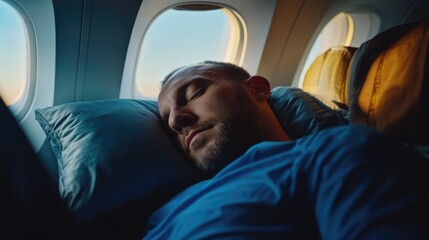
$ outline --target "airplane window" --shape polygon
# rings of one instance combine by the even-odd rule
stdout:
[[[349,11],[351,12],[341,12],[329,21],[319,34],[312,47],[308,55],[300,76],[299,85],[301,88],[305,74],[313,61],[321,54],[330,48],[336,46],[348,46],[359,47],[362,43],[375,35],[379,29],[380,25],[380,21],[377,15],[369,12],[360,10]]]
[[[28,32],[24,20],[19,12],[12,6],[0,0],[0,81],[0,94],[6,105],[11,106],[17,103],[20,99],[25,98],[24,93],[28,80],[29,72],[28,74],[29,45]]]
[[[244,42],[244,28],[239,16],[233,11],[223,7],[213,5],[199,4],[193,4],[191,5],[180,5],[165,11],[154,20],[148,29],[141,44],[137,61],[137,66],[135,74],[135,97],[146,98],[156,98],[160,89],[160,83],[167,74],[178,67],[185,65],[207,60],[225,61],[240,64]]]

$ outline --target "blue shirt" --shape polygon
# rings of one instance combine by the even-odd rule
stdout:
[[[323,131],[295,141],[285,142],[264,142],[254,146],[211,179],[195,184],[181,193],[153,214],[149,221],[146,239],[324,239],[393,239],[428,238],[429,221],[424,219],[428,214],[429,196],[428,192],[429,176],[429,161],[396,141],[369,128],[356,126],[346,126]]]

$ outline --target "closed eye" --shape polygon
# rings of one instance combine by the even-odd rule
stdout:
[[[199,88],[198,88],[190,94],[190,98],[189,96],[187,100],[189,102],[194,100],[204,94],[207,88],[208,87],[201,87]]]

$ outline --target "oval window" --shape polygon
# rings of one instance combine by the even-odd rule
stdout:
[[[199,4],[193,4],[189,5],[180,5],[169,9],[161,13],[152,23],[145,34],[139,50],[135,75],[134,97],[155,99],[160,91],[160,83],[166,75],[178,67],[199,62],[206,60],[223,61],[238,64],[242,61],[243,51],[245,43],[245,29],[244,24],[238,14],[227,8],[215,5]]]
[[[7,106],[12,106],[25,97],[25,91],[28,86],[29,72],[29,44],[28,31],[24,20],[19,12],[12,6],[0,0],[0,81],[0,95]]]

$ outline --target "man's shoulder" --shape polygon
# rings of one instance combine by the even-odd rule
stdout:
[[[281,142],[277,142],[267,141],[259,143],[250,148],[248,152],[261,151],[268,150],[270,151],[277,148],[281,148],[282,151],[295,148],[298,145],[321,145],[321,147],[326,146],[320,144],[341,145],[346,145],[354,143],[361,142],[369,141],[370,139],[381,138],[385,138],[390,139],[390,137],[372,128],[361,125],[349,124],[351,125],[344,125],[325,129],[291,141]]]

